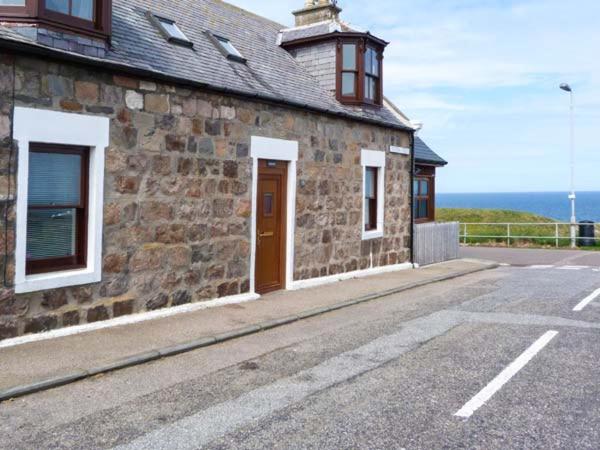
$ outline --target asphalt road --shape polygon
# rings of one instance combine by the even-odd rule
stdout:
[[[544,265],[569,266],[593,266],[600,269],[600,251],[591,251],[564,249],[538,249],[516,248],[492,247],[482,247],[466,246],[460,248],[460,254],[461,258],[466,258],[485,259],[515,266]]]
[[[600,357],[600,298],[592,296],[600,286],[600,272],[591,267],[566,269],[558,267],[507,267],[421,288],[238,340],[0,404],[0,447],[5,449],[94,448],[144,449],[365,448],[372,449],[503,448],[598,448],[600,441],[600,390],[598,361]]]

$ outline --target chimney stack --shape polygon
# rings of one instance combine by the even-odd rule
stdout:
[[[296,19],[296,26],[303,26],[326,21],[337,21],[342,10],[337,5],[337,0],[305,0],[305,5],[303,9],[293,12]]]

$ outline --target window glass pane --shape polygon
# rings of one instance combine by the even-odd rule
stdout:
[[[368,201],[365,201],[364,221],[365,229],[370,229],[370,225],[371,209],[370,211],[371,202],[367,200]]]
[[[429,188],[428,190],[429,185],[428,181],[424,180],[423,179],[420,183],[421,187],[420,186],[421,191],[421,195],[428,195],[429,193]]]
[[[0,0],[0,6],[25,6],[25,0]]]
[[[375,181],[376,175],[375,169],[371,168],[367,168],[365,174],[365,197],[370,199],[376,197],[376,188]]]
[[[343,44],[343,70],[356,70],[357,66],[356,55],[356,44]]]
[[[28,212],[27,235],[27,260],[35,260],[60,257],[66,257],[75,255],[76,245],[76,209],[30,210]]]
[[[217,37],[217,39],[223,48],[228,54],[236,56],[241,58],[242,56],[241,54],[233,45],[228,39]]]
[[[427,218],[428,214],[428,201],[426,200],[419,200],[418,205],[418,211],[417,218],[420,219]]]
[[[81,173],[82,155],[72,154],[30,152],[29,164],[28,201],[30,206],[57,205],[80,205]]]
[[[378,54],[374,49],[368,48],[365,54],[365,72],[376,77],[380,76],[379,75],[379,62],[377,58]]]
[[[372,74],[376,76],[379,76],[379,63],[378,56],[377,52],[373,51],[372,54]]]
[[[175,38],[183,40],[188,41],[187,37],[185,35],[179,28],[176,24],[164,19],[159,19],[160,22],[162,26],[169,36]]]
[[[272,193],[266,193],[264,194],[263,203],[263,214],[265,217],[269,217],[273,216],[273,200],[274,194]]]
[[[419,182],[418,180],[414,180],[413,183],[413,191],[414,196],[420,195],[419,194]]]
[[[94,13],[93,8],[94,4],[94,0],[72,0],[72,15],[80,18],[92,21],[94,17]]]
[[[46,9],[57,12],[65,14],[69,14],[69,0],[46,0]]]
[[[356,73],[348,73],[346,72],[342,74],[342,96],[356,96]]]
[[[370,76],[366,76],[365,79],[365,98],[369,100],[374,101],[376,96],[376,80]]]

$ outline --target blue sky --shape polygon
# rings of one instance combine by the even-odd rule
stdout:
[[[569,172],[568,95],[557,88],[561,82],[569,82],[575,88],[577,108],[577,189],[582,190],[600,190],[600,5],[597,0],[430,0],[380,0],[366,3],[358,0],[339,0],[343,19],[392,42],[386,50],[384,72],[385,94],[413,119],[423,121],[425,125],[421,135],[433,149],[450,161],[450,165],[439,173],[438,192],[485,192],[564,191],[569,189]],[[234,4],[287,25],[293,25],[291,11],[302,7],[304,0],[231,0]]]

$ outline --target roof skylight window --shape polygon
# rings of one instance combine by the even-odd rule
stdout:
[[[149,13],[149,16],[151,20],[165,38],[170,42],[181,45],[189,47],[193,47],[193,44],[181,30],[178,26],[175,21],[167,18]]]
[[[216,35],[208,33],[214,43],[224,56],[231,60],[244,63],[247,61],[232,43],[229,39]]]

